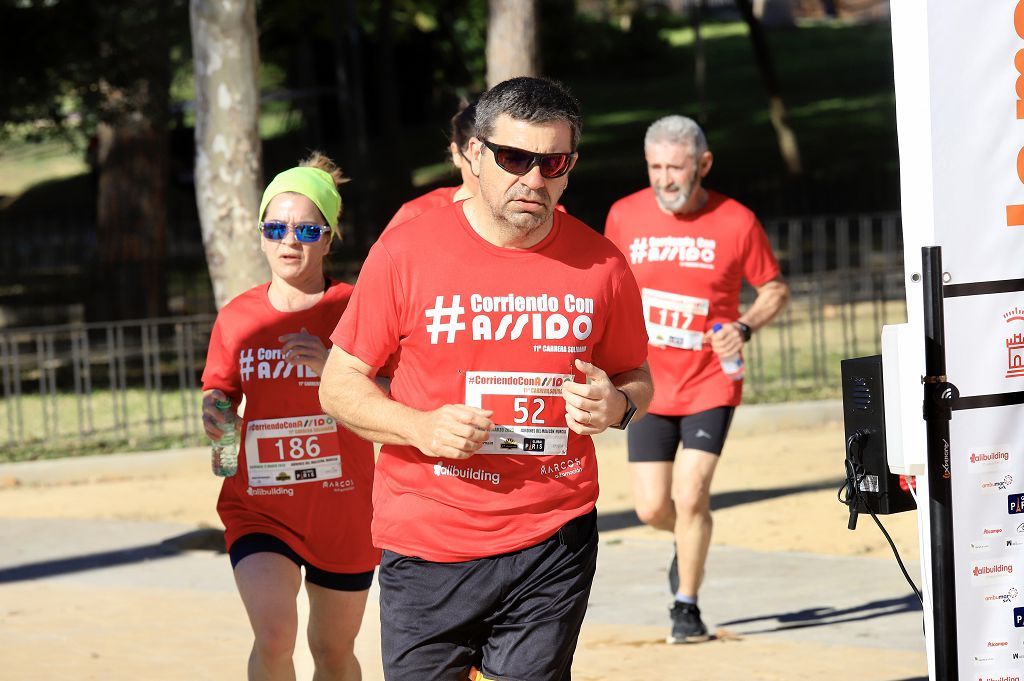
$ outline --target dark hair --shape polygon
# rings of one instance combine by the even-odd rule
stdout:
[[[482,94],[476,105],[476,129],[478,138],[486,139],[493,133],[496,119],[504,113],[515,120],[537,123],[564,121],[569,125],[572,136],[572,152],[578,147],[582,126],[582,115],[577,101],[563,85],[550,79],[530,77],[517,77],[499,83]]]
[[[454,114],[450,120],[450,142],[455,143],[460,150],[464,151],[468,148],[469,140],[476,134],[475,121],[476,104],[463,99],[460,103],[458,111]]]

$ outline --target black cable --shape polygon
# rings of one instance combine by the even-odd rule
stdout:
[[[891,537],[875,514],[861,496],[861,483],[867,475],[860,462],[854,458],[853,446],[858,444],[858,454],[860,444],[869,435],[866,431],[858,429],[847,440],[845,465],[847,477],[837,494],[838,500],[850,508],[850,519],[847,527],[852,530],[856,528],[858,512],[857,505],[862,505],[867,511],[881,531],[889,545],[906,580],[923,606],[923,595],[914,582],[905,566]]]

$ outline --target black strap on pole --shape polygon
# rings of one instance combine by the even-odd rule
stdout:
[[[922,247],[922,258],[925,346],[925,363],[923,416],[926,423],[927,442],[931,564],[932,629],[934,647],[936,681],[958,681],[958,654],[957,643],[950,444],[951,405],[958,391],[946,378],[941,247]]]

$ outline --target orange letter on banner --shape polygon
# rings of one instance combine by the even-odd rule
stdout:
[[[1016,110],[1016,115],[1017,119],[1024,119],[1024,48],[1015,54],[1014,63],[1016,69],[1018,73],[1018,77],[1015,84],[1015,90],[1017,95]]]
[[[1014,27],[1018,35],[1022,39],[1024,39],[1024,0],[1019,0],[1014,10]]]

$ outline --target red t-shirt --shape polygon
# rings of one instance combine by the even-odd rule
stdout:
[[[741,400],[742,381],[734,381],[724,374],[710,344],[700,342],[704,332],[717,323],[729,323],[738,318],[742,279],[757,287],[779,276],[780,270],[762,226],[751,211],[736,201],[710,190],[707,204],[695,214],[680,216],[665,214],[658,206],[651,187],[622,198],[611,206],[604,233],[626,255],[641,288],[648,334],[651,339],[649,362],[656,389],[650,412],[665,415],[687,415],[722,406],[737,406]]]
[[[418,410],[432,410],[445,404],[462,403],[495,410],[496,429],[480,452],[465,460],[431,458],[409,446],[384,445],[379,456],[374,492],[373,536],[376,546],[438,562],[462,561],[514,551],[537,544],[570,520],[592,510],[598,495],[597,463],[592,438],[568,432],[560,386],[570,376],[583,380],[572,367],[575,357],[592,362],[612,376],[641,366],[647,353],[638,289],[623,257],[610,242],[571,216],[556,212],[550,234],[532,249],[500,249],[479,236],[471,227],[460,204],[430,212],[383,235],[368,254],[349,307],[331,338],[337,346],[373,367],[379,367],[400,347],[401,353],[391,386],[391,398]]]
[[[267,533],[282,540],[312,565],[331,572],[356,573],[372,570],[381,556],[370,540],[371,494],[374,472],[373,446],[324,415],[318,399],[319,377],[306,367],[289,365],[281,356],[281,335],[299,332],[303,327],[329,345],[329,335],[349,302],[352,286],[336,282],[313,308],[297,312],[280,312],[268,301],[268,284],[259,285],[233,299],[219,312],[213,329],[202,381],[204,390],[220,389],[236,404],[245,396],[245,414],[240,439],[238,473],[224,480],[217,508],[225,527],[228,546],[245,533]]]
[[[385,227],[385,232],[390,230],[394,227],[435,208],[451,205],[454,201],[455,195],[462,185],[453,187],[443,187],[430,191],[403,204]]]

